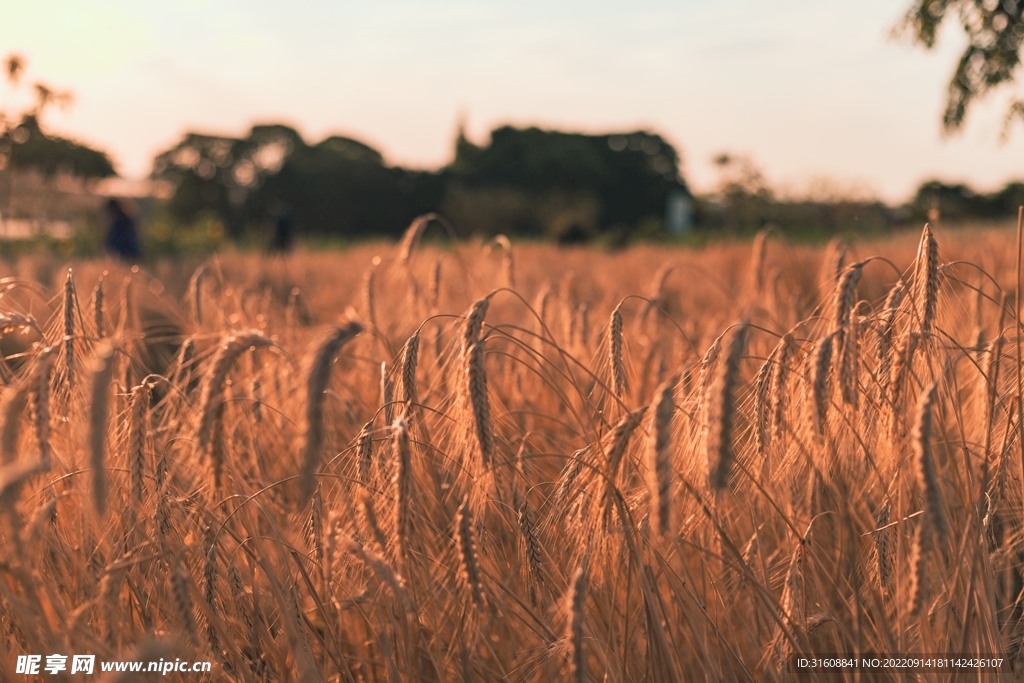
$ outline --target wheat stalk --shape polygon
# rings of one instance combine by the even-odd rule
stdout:
[[[431,278],[429,284],[428,295],[430,308],[431,312],[436,314],[439,311],[441,292],[442,260],[439,256],[435,261],[431,273]]]
[[[71,269],[69,268],[64,287],[63,312],[64,352],[68,387],[71,392],[74,386],[74,368],[75,346],[74,339],[75,335],[74,320],[75,291]]]
[[[0,465],[8,465],[17,459],[17,441],[22,429],[22,414],[29,400],[29,385],[27,381],[23,386],[18,387],[4,398],[3,411],[3,431],[0,435]]]
[[[570,587],[566,601],[569,618],[568,623],[567,636],[570,646],[570,672],[574,683],[585,683],[587,676],[583,646],[584,636],[583,632],[584,610],[587,584],[585,567],[581,564],[576,570],[570,583]]]
[[[363,307],[365,316],[370,329],[377,329],[377,322],[375,300],[374,290],[375,278],[375,265],[364,274],[363,289]]]
[[[408,263],[411,258],[412,254],[429,224],[431,220],[436,218],[436,214],[426,214],[414,218],[405,232],[399,244],[399,258],[402,263]]]
[[[207,524],[204,536],[204,541],[206,548],[203,567],[204,599],[212,614],[217,615],[216,592],[218,565],[217,548],[217,534],[212,524]],[[210,648],[216,657],[221,658],[220,640],[213,621],[208,618],[206,633]]]
[[[673,473],[671,463],[670,443],[671,439],[671,421],[675,409],[674,398],[674,388],[679,379],[677,374],[656,389],[653,405],[653,422],[648,450],[649,456],[650,488],[653,500],[652,508],[655,520],[654,526],[658,534],[664,536],[669,532],[671,519],[671,493]]]
[[[844,263],[847,249],[845,243],[841,237],[834,237],[828,244],[825,249],[822,263],[821,284],[822,289],[826,291],[834,287],[839,280],[843,271]]]
[[[887,501],[879,510],[875,517],[876,529],[874,536],[876,555],[876,566],[880,587],[888,593],[892,591],[892,584],[894,557],[892,545],[892,538],[894,531],[889,526],[891,516],[889,503]]]
[[[628,445],[630,437],[640,424],[647,410],[647,405],[637,410],[630,412],[618,421],[605,440],[605,459],[607,467],[607,478],[609,485],[615,485],[622,460]]]
[[[203,322],[202,292],[204,279],[206,274],[206,264],[201,264],[195,271],[190,280],[188,290],[188,297],[191,307],[192,316],[198,326],[202,326]]]
[[[504,285],[510,289],[515,289],[515,272],[513,251],[511,241],[504,235],[497,235],[494,239],[502,248],[502,278]]]
[[[106,336],[104,305],[103,275],[101,276],[94,289],[94,322],[97,338],[101,339]]]
[[[363,491],[359,501],[359,510],[361,514],[366,533],[376,542],[382,553],[387,552],[387,541],[384,533],[380,526],[376,512],[372,496],[368,491]]]
[[[769,233],[769,229],[761,229],[756,234],[752,244],[751,254],[750,269],[753,293],[758,294],[763,293],[765,282],[764,274],[767,252],[767,238]]]
[[[93,505],[101,517],[106,511],[107,483],[105,465],[107,446],[109,415],[109,396],[115,348],[108,343],[102,343],[95,352],[92,365],[91,391],[89,433],[90,461],[92,472]]]
[[[755,402],[756,418],[754,427],[755,443],[756,450],[760,455],[764,455],[770,442],[769,408],[771,397],[771,384],[774,362],[774,350],[761,366],[755,378]]]

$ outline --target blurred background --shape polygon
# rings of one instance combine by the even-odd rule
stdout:
[[[749,234],[770,224],[797,238],[826,239],[837,233],[874,235],[929,221],[953,225],[1008,221],[1024,201],[1024,132],[1015,78],[1024,26],[1016,0],[775,2],[477,3],[455,1],[354,3],[301,2],[289,4],[192,1],[161,6],[116,1],[19,3],[3,10],[0,39],[4,70],[0,104],[0,254],[44,246],[67,254],[94,255],[110,247],[115,224],[138,231],[143,257],[210,251],[226,245],[286,250],[298,241],[312,247],[399,236],[415,216],[436,211],[459,237],[512,237],[615,247],[639,240],[690,243]]]

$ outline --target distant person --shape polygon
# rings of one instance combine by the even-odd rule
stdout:
[[[287,206],[281,206],[276,213],[274,231],[270,249],[274,253],[286,253],[290,251],[293,245],[294,239],[294,219],[292,210]]]
[[[140,258],[141,252],[137,230],[134,220],[127,214],[119,200],[112,198],[107,201],[106,208],[109,222],[109,226],[105,244],[108,251],[124,261],[135,262]]]

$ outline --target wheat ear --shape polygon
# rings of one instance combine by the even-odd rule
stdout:
[[[330,376],[331,365],[344,344],[362,331],[362,326],[353,320],[342,326],[334,326],[321,338],[308,358],[306,369],[306,398],[303,431],[302,451],[300,475],[300,489],[303,501],[307,501],[312,494],[315,487],[315,471],[319,463],[320,453],[324,439],[324,418],[323,403]]]
[[[489,467],[492,459],[494,448],[494,440],[491,421],[490,405],[487,388],[487,380],[484,359],[485,350],[484,341],[480,340],[472,345],[468,350],[466,361],[466,393],[469,399],[474,421],[474,432],[479,448],[482,463],[485,469]]]
[[[790,372],[790,362],[796,350],[796,343],[791,333],[785,333],[773,353],[773,362],[771,378],[771,386],[769,394],[769,410],[768,414],[771,438],[775,440],[781,440],[784,434],[786,397],[788,379]]]
[[[468,354],[470,347],[478,341],[480,336],[485,316],[489,306],[489,300],[485,298],[475,301],[466,314],[465,319],[462,336],[462,345],[461,349],[463,358]]]
[[[929,540],[929,535],[925,519],[916,528],[910,555],[910,583],[908,593],[907,613],[911,616],[915,616],[920,613],[924,603],[927,577],[927,555]]]
[[[706,434],[706,446],[708,458],[710,482],[713,489],[720,490],[726,486],[731,465],[734,455],[732,439],[732,429],[735,418],[735,392],[739,376],[739,366],[745,347],[746,323],[740,323],[733,328],[727,345],[727,353],[721,364],[714,384],[709,391],[708,428]]]
[[[223,400],[224,386],[228,375],[237,358],[249,348],[258,348],[272,345],[271,340],[256,331],[247,331],[230,335],[221,345],[205,378],[200,397],[200,418],[195,437],[198,450],[202,457],[209,459],[213,469],[215,486],[219,488],[223,465],[223,454],[219,444],[213,442],[219,436],[214,434],[223,412]]]
[[[403,348],[402,357],[401,380],[401,392],[406,417],[411,429],[414,422],[414,415],[418,401],[416,378],[418,363],[420,337],[417,330],[406,342]]]
[[[385,535],[380,526],[372,496],[368,491],[364,491],[359,502],[359,510],[361,514],[366,533],[372,537],[379,547],[381,552],[386,553],[388,544]]]
[[[46,471],[50,469],[52,462],[52,447],[50,441],[50,379],[51,371],[57,355],[55,347],[49,347],[40,351],[30,374],[28,390],[34,430],[39,451],[39,463],[40,469]]]
[[[915,282],[916,290],[918,323],[923,336],[927,336],[931,331],[936,314],[938,290],[938,246],[930,228],[926,223],[923,229],[915,267]]]
[[[525,496],[517,511],[517,519],[523,539],[529,574],[529,589],[531,602],[536,606],[538,604],[537,587],[542,581],[542,563],[541,547],[531,509]]]
[[[194,644],[198,643],[198,630],[194,614],[189,585],[191,578],[187,569],[179,563],[171,573],[171,583],[173,603],[183,630],[188,639]]]
[[[486,607],[486,598],[483,587],[479,565],[477,544],[473,527],[473,518],[468,496],[463,501],[457,512],[455,523],[456,529],[456,543],[458,551],[460,570],[460,577],[467,587],[474,605],[479,609]]]
[[[609,319],[607,339],[609,366],[611,370],[612,388],[614,394],[621,399],[626,389],[625,385],[626,379],[623,357],[623,322],[620,302],[613,311]]]
[[[816,434],[821,438],[824,434],[830,400],[830,370],[833,353],[834,333],[818,341],[810,357],[811,363],[811,386],[814,429]]]
[[[568,625],[568,638],[570,646],[570,670],[574,683],[585,683],[587,677],[583,647],[584,636],[583,632],[584,610],[587,583],[585,569],[582,564],[576,570],[570,584],[570,589],[567,597]]]
[[[921,392],[918,402],[915,421],[912,433],[912,443],[915,456],[914,463],[916,477],[924,498],[927,520],[940,539],[945,537],[947,528],[945,515],[943,511],[942,498],[931,448],[931,439],[934,428],[932,410],[937,396],[937,386],[933,383]]]
[[[395,539],[394,544],[399,558],[406,558],[409,549],[410,531],[411,483],[412,476],[411,467],[411,457],[407,427],[405,422],[400,417],[392,426],[396,464],[393,480],[395,491]]]
[[[356,450],[357,458],[357,465],[360,481],[365,488],[370,484],[372,457],[372,422],[367,422],[362,428],[357,438]]]
[[[647,405],[629,413],[619,420],[613,428],[606,439],[605,456],[608,471],[607,478],[610,485],[615,484],[621,464],[631,436],[641,422],[647,410]]]

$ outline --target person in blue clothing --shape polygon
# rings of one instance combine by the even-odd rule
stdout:
[[[119,200],[111,197],[106,205],[109,221],[109,227],[105,244],[108,251],[114,255],[125,261],[132,262],[136,261],[141,257],[141,252],[138,234],[134,220],[127,214]]]

